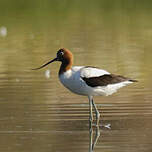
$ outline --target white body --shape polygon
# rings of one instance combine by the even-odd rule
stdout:
[[[80,95],[91,96],[100,96],[98,95],[106,96],[110,95],[117,91],[120,88],[127,85],[128,84],[133,83],[130,81],[126,81],[118,83],[112,84],[110,84],[106,86],[91,87],[87,85],[83,79],[80,77],[87,77],[85,78],[96,77],[101,76],[106,74],[110,74],[110,73],[104,70],[96,68],[80,66],[73,66],[72,68],[60,75],[59,74],[59,78],[62,84],[67,88],[73,92]]]

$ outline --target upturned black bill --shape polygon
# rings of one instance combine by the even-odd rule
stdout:
[[[57,58],[54,59],[41,66],[37,68],[31,69],[34,70],[38,70],[42,68],[55,61],[57,61]]]

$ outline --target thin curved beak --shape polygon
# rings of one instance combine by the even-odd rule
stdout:
[[[41,66],[37,68],[31,69],[34,70],[38,70],[42,68],[55,61],[59,61],[57,60],[59,59],[55,58],[54,59]]]

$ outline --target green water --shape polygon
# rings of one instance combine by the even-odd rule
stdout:
[[[37,67],[56,56],[56,52],[59,48],[64,47],[72,51],[75,58],[74,65],[90,65],[100,67],[107,70],[112,73],[124,75],[138,80],[139,82],[126,87],[109,97],[95,97],[95,102],[101,114],[100,125],[105,124],[111,124],[111,129],[100,126],[99,131],[100,135],[94,148],[94,152],[151,152],[152,148],[152,130],[152,85],[151,81],[152,69],[152,1],[122,0],[82,0],[54,0],[47,1],[33,0],[31,1],[15,0],[0,1],[0,151],[11,152],[81,152],[89,151],[91,140],[97,133],[96,127],[93,128],[93,135],[89,135],[89,130],[88,119],[89,115],[88,98],[73,94],[61,85],[58,79],[58,70],[61,63],[55,63],[42,70],[36,71],[32,71],[29,69]],[[50,76],[46,75],[46,70],[50,70]]]

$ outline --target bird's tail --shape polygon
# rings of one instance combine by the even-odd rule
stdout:
[[[138,80],[130,79],[128,80],[131,82],[138,82]]]

